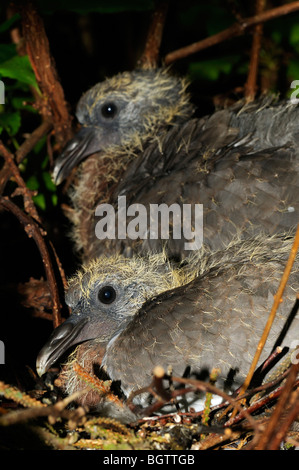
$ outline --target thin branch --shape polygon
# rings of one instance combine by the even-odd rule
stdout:
[[[243,385],[240,390],[240,394],[244,393],[247,389],[249,385],[255,370],[262,351],[265,343],[267,339],[273,322],[275,318],[276,312],[282,300],[283,293],[287,283],[299,246],[299,225],[298,225],[294,241],[281,281],[274,299],[273,305],[266,324],[264,330],[263,334],[260,340],[254,357],[247,376]]]
[[[244,94],[247,102],[253,101],[256,93],[258,70],[260,51],[263,32],[263,24],[261,23],[254,27],[253,34],[253,40],[251,50],[249,67],[249,71],[246,82],[244,88]],[[256,14],[258,15],[262,13],[265,8],[266,0],[256,0]]]
[[[280,425],[279,430],[274,436],[273,438],[270,442],[267,447],[270,450],[274,450],[278,449],[282,441],[285,437],[291,426],[296,419],[298,419],[299,411],[299,392],[298,390],[293,394],[297,397],[296,398],[295,402],[285,418],[282,424]]]
[[[13,176],[18,186],[17,192],[21,193],[24,199],[24,207],[26,212],[34,219],[40,223],[40,218],[38,214],[34,204],[32,200],[32,193],[27,187],[23,179],[20,174],[19,170],[14,161],[14,157],[5,147],[0,140],[0,155],[2,155],[6,163],[6,167]]]
[[[243,19],[242,23],[238,22],[234,24],[230,27],[214,35],[192,44],[169,53],[165,56],[164,63],[167,65],[185,57],[223,42],[229,39],[242,35],[250,28],[258,24],[266,22],[281,16],[286,15],[299,10],[299,0],[291,3],[269,10],[258,15]]]
[[[165,372],[163,368],[159,366],[158,366],[154,368],[153,375],[153,386],[157,392],[158,396],[164,400],[166,402],[170,400],[171,398],[171,394],[164,388],[163,383],[163,379],[165,375]]]
[[[296,365],[296,363],[291,366],[289,374],[279,400],[272,415],[270,419],[267,427],[263,434],[260,437],[258,442],[255,447],[256,450],[277,449],[285,434],[288,428],[282,427],[282,430],[278,429],[281,422],[282,417],[285,412],[286,407],[290,399],[291,394],[296,383],[297,377],[299,370],[299,361]]]
[[[251,414],[255,412],[263,407],[269,403],[280,397],[284,389],[284,385],[278,387],[263,397],[256,401],[246,409],[247,412]],[[225,424],[225,426],[231,426],[235,424],[244,418],[244,410],[241,411],[241,412],[234,417],[231,417]],[[298,386],[299,382],[298,380],[294,385],[294,388]]]
[[[143,68],[147,68],[156,67],[158,63],[159,53],[161,43],[162,39],[165,21],[167,14],[169,1],[159,1],[153,14],[150,26],[148,32],[145,47],[141,57],[137,64]]]
[[[6,210],[12,212],[23,226],[29,238],[33,238],[36,243],[41,255],[50,291],[52,302],[53,324],[54,328],[60,325],[61,321],[60,308],[61,308],[58,288],[50,255],[43,235],[39,226],[30,216],[26,214],[17,206],[7,198],[1,197],[0,200],[0,205]]]
[[[15,153],[16,155],[16,160],[17,164],[20,164],[23,160],[40,140],[43,137],[49,133],[53,126],[51,122],[46,120],[44,120],[26,139],[18,149]]]
[[[250,415],[237,401],[240,397],[234,398],[230,396],[210,383],[199,380],[189,378],[177,377],[173,377],[171,381],[190,386],[187,388],[175,390],[170,394],[172,399],[178,396],[198,390],[205,392],[209,392],[215,395],[221,396],[225,401],[231,404],[237,408],[240,412],[244,412],[244,416],[255,430],[258,432],[258,424]],[[146,392],[150,394],[153,387],[154,380],[151,385],[138,390],[131,393],[127,401],[127,405],[138,395]],[[167,402],[163,399],[143,410],[143,414],[147,415],[160,408]],[[164,377],[167,378],[167,375]]]
[[[17,164],[20,164],[41,138],[49,132],[53,125],[48,121],[43,121],[40,126],[31,133],[21,145],[16,152],[16,160]],[[12,175],[11,167],[6,163],[5,163],[1,170],[0,175],[0,194],[3,194],[4,189],[8,181]]]
[[[27,2],[24,6],[22,3],[20,10],[22,18],[22,29],[27,52],[39,86],[44,96],[42,107],[40,111],[44,118],[53,122],[56,140],[61,149],[72,136],[71,124],[72,122],[65,99],[63,89],[59,81],[58,76],[50,50],[48,39],[45,30],[43,22],[31,2]]]

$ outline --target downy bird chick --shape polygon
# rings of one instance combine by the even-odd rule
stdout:
[[[130,257],[133,253],[157,252],[166,249],[169,256],[180,259],[191,254],[185,246],[187,237],[182,229],[180,238],[172,236],[173,222],[169,223],[169,239],[166,246],[161,233],[154,237],[147,236],[150,223],[149,208],[154,204],[178,205],[181,210],[188,205],[203,204],[203,244],[213,249],[223,249],[240,230],[244,239],[262,232],[266,234],[284,233],[297,224],[299,207],[298,108],[289,101],[278,103],[267,97],[250,104],[238,103],[232,107],[217,111],[210,116],[196,119],[187,89],[187,81],[162,68],[121,73],[96,85],[84,94],[78,103],[77,118],[82,127],[55,163],[54,180],[59,184],[75,166],[79,167],[71,194],[73,230],[72,236],[84,262],[102,254],[123,254]],[[99,204],[108,203],[115,209],[115,227],[119,227],[119,196],[126,196],[126,207],[136,203],[146,207],[148,219],[144,234],[137,239],[105,236],[98,238],[95,229],[100,218],[94,214]],[[134,219],[128,216],[127,222]]]
[[[248,371],[266,322],[291,248],[292,239],[273,237],[266,239],[261,236],[250,240],[235,240],[223,251],[212,252],[203,249],[189,257],[179,268],[172,267],[162,254],[156,256],[126,258],[120,257],[101,257],[87,265],[71,279],[66,299],[72,310],[72,314],[62,325],[57,328],[39,354],[37,361],[37,371],[41,375],[64,353],[79,344],[71,355],[63,373],[64,389],[69,394],[87,387],[73,369],[74,362],[78,361],[87,373],[94,374],[101,369],[112,380],[118,382],[125,396],[150,384],[155,366],[162,366],[166,371],[171,366],[174,376],[182,376],[190,367],[190,373],[201,375],[215,367],[221,369],[216,385],[230,393],[241,385]],[[285,291],[284,296],[261,357],[259,364],[266,359],[277,345],[295,347],[299,341],[298,335],[299,319],[294,307],[299,278],[299,261],[297,260]],[[93,390],[87,390],[78,401],[104,414],[107,401]],[[149,397],[143,393],[135,398],[135,403],[145,406]],[[108,414],[127,420],[128,416],[110,408]]]

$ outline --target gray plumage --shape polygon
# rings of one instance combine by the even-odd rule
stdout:
[[[262,231],[267,234],[282,233],[298,224],[298,169],[298,107],[286,101],[278,103],[268,97],[251,104],[238,103],[230,108],[217,111],[212,115],[201,118],[193,118],[193,108],[186,90],[186,82],[161,69],[120,74],[95,86],[80,99],[77,113],[82,129],[57,161],[54,171],[55,181],[61,181],[73,167],[80,164],[77,180],[71,193],[73,207],[72,218],[74,225],[73,238],[85,261],[104,253],[121,253],[129,256],[135,252],[160,251],[165,245],[165,240],[148,238],[137,240],[126,239],[98,240],[95,234],[95,226],[100,217],[95,217],[95,210],[99,203],[111,203],[117,210],[118,196],[126,196],[127,206],[136,203],[142,204],[148,209],[151,204],[203,204],[204,244],[214,249],[224,248],[237,232],[243,232],[243,238]],[[184,249],[184,233],[180,239],[167,242],[168,253],[180,258],[188,254]],[[107,106],[113,109],[117,110],[110,116],[106,115]]]
[[[73,361],[78,360],[87,372],[92,373],[102,368],[113,381],[120,381],[121,389],[127,397],[131,392],[150,384],[154,367],[160,365],[166,370],[171,367],[175,376],[182,376],[189,366],[192,373],[202,373],[216,367],[221,369],[217,385],[230,391],[240,386],[248,371],[269,314],[291,246],[291,240],[259,237],[252,240],[245,241],[235,240],[226,250],[213,253],[202,251],[195,253],[178,269],[173,269],[162,255],[151,258],[101,258],[88,265],[71,280],[67,300],[73,311],[71,317],[56,330],[38,356],[38,370],[41,375],[68,348],[84,341],[74,352],[64,372],[65,389],[69,394],[86,386],[72,369]],[[299,277],[299,265],[297,260],[260,361],[264,361],[277,345],[290,346],[298,337],[299,318],[294,309]],[[81,397],[81,402],[100,410],[106,402],[92,390]],[[113,290],[115,295],[110,303],[103,298],[104,289]],[[283,328],[293,313],[295,317],[283,333]],[[146,402],[146,397],[142,394],[139,398],[143,406]],[[233,381],[228,385],[229,378]]]
[[[119,381],[125,397],[132,391],[149,384],[154,366],[172,367],[174,375],[182,375],[189,366],[195,374],[220,366],[221,373],[217,384],[222,388],[228,385],[228,378],[233,378],[229,392],[239,386],[247,373],[270,310],[290,250],[294,229],[298,222],[299,198],[299,172],[297,120],[299,109],[288,102],[276,103],[268,97],[248,105],[238,103],[231,108],[217,111],[211,116],[195,119],[186,89],[186,82],[160,69],[121,74],[96,86],[85,94],[79,102],[77,116],[83,127],[56,162],[54,177],[59,183],[76,165],[80,165],[71,195],[73,206],[74,239],[83,256],[84,266],[70,282],[66,299],[73,312],[69,319],[56,329],[38,356],[37,369],[41,375],[64,353],[79,344],[63,371],[64,390],[69,393],[85,387],[72,368],[72,363],[77,360],[89,374],[102,370],[114,381]],[[119,196],[126,196],[127,206],[138,202],[148,208],[152,204],[203,204],[203,248],[193,253],[184,249],[186,238],[165,240],[148,238],[143,240],[98,240],[95,234],[95,209],[99,203],[110,203],[116,208]],[[285,336],[283,327],[293,309],[298,288],[298,260],[296,262],[261,360],[265,359],[274,347],[280,344],[289,346],[298,336],[298,317],[294,318]],[[107,404],[96,392],[91,391],[81,396],[81,402],[103,411]],[[168,260],[173,257],[186,260],[179,268],[172,266]],[[110,414],[118,416],[118,411],[109,409]],[[139,398],[144,405],[146,396]]]

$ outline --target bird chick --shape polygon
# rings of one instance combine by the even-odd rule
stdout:
[[[151,257],[126,259],[122,257],[96,259],[71,279],[66,299],[72,310],[72,315],[55,330],[47,343],[40,352],[37,361],[37,371],[41,375],[64,353],[72,346],[79,345],[71,356],[64,371],[65,391],[70,394],[86,386],[73,370],[73,361],[78,361],[87,372],[94,375],[96,368],[101,369],[114,381],[118,381],[125,396],[151,383],[153,369],[160,365],[166,370],[171,367],[175,376],[182,376],[189,367],[192,373],[202,374],[216,367],[221,371],[216,385],[231,391],[240,386],[248,371],[269,314],[292,243],[290,239],[258,237],[252,240],[234,240],[225,251],[213,252],[204,250],[191,256],[178,268],[172,268],[162,255]],[[265,360],[276,345],[289,346],[298,336],[299,319],[293,310],[299,279],[299,263],[297,259],[284,296],[261,357],[260,362]],[[92,391],[88,391],[79,401],[103,412],[103,399]],[[143,406],[148,398],[142,394],[134,400]]]
[[[58,184],[67,176],[72,169],[86,157],[95,152],[104,151],[112,157],[118,154],[123,154],[125,150],[130,153],[137,149],[142,149],[142,144],[148,139],[153,140],[171,124],[177,123],[191,117],[194,108],[189,101],[189,97],[186,91],[188,81],[170,75],[164,69],[154,70],[150,69],[122,73],[95,85],[82,96],[77,105],[76,116],[82,128],[67,146],[63,153],[56,162],[53,174],[54,181]]]
[[[299,208],[298,193],[299,169],[297,124],[299,112],[298,107],[288,102],[276,103],[273,99],[265,98],[251,104],[237,103],[234,107],[216,111],[213,115],[200,118],[193,118],[194,110],[187,92],[186,80],[173,76],[164,69],[125,72],[96,85],[84,94],[78,103],[77,116],[82,128],[55,163],[54,178],[57,183],[61,182],[75,166],[79,165],[76,181],[70,194],[73,209],[70,213],[73,224],[72,237],[84,261],[103,254],[119,253],[129,256],[133,253],[157,252],[166,249],[170,256],[182,258],[189,254],[184,245],[186,238],[184,232],[178,240],[171,236],[166,248],[161,236],[144,239],[116,238],[97,239],[95,228],[98,219],[95,214],[96,206],[107,202],[115,208],[117,228],[119,219],[118,206],[118,196],[126,196],[127,207],[136,203],[143,205],[147,210],[152,204],[177,204],[181,207],[185,204],[203,204],[203,241],[206,246],[216,250],[224,248],[240,230],[244,239],[260,232],[269,234],[282,233],[297,225]]]

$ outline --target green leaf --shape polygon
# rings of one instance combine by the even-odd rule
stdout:
[[[45,144],[47,139],[46,135],[45,137],[44,135],[36,144],[33,149],[33,150],[35,154],[39,154],[39,153]],[[48,164],[49,159],[47,155],[42,163],[41,168],[44,169]]]
[[[20,14],[17,13],[7,20],[1,24],[0,25],[0,33],[2,33],[6,31],[19,19],[20,19]]]
[[[51,201],[52,199],[52,203],[54,207],[57,206],[58,202],[58,198],[57,194],[52,194]]]
[[[12,97],[11,100],[11,104],[13,107],[14,108],[18,110],[23,110],[25,109],[34,113],[38,113],[38,112],[34,107],[29,104],[23,104],[25,103],[32,102],[32,97],[26,96],[28,97]]]
[[[21,116],[19,112],[15,112],[13,113],[1,113],[0,116],[0,127],[3,129],[1,130],[5,129],[10,136],[11,136],[15,135],[18,131],[21,125]]]
[[[40,185],[40,184],[36,175],[32,175],[27,179],[26,184],[26,185],[30,190],[35,191],[39,189]]]
[[[233,57],[226,57],[208,60],[197,62],[192,62],[189,66],[188,72],[192,79],[198,79],[216,81],[220,76],[222,74],[226,75],[230,73],[234,64],[239,60],[239,56],[235,56]]]
[[[17,55],[1,64],[0,65],[0,76],[18,80],[23,83],[34,86],[34,87],[38,88],[37,82],[30,63],[28,56],[19,56]]]
[[[46,208],[46,200],[44,195],[42,194],[38,194],[37,196],[33,196],[33,200],[34,202],[40,209],[45,210]]]
[[[5,61],[6,61],[16,55],[16,45],[14,44],[0,44],[0,64]]]
[[[45,185],[48,191],[55,192],[56,192],[57,188],[53,181],[52,182],[51,174],[50,176],[49,172],[43,172],[42,175]]]
[[[299,24],[293,24],[290,30],[289,41],[292,46],[298,46],[299,42]]]

